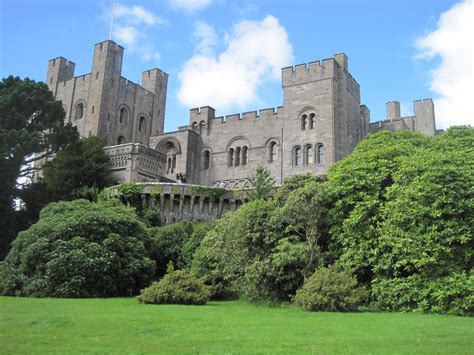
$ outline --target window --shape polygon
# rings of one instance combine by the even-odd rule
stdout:
[[[138,130],[140,132],[146,133],[147,125],[147,121],[145,117],[141,116],[139,119],[139,123]]]
[[[313,129],[314,128],[315,120],[315,115],[316,114],[312,113],[309,115],[309,119],[308,126],[309,124],[309,129]]]
[[[76,105],[75,114],[75,120],[78,120],[83,118],[84,112],[84,105],[83,103],[79,103]]]
[[[243,147],[242,148],[242,165],[247,165],[248,159],[248,148],[249,147],[245,146]]]
[[[307,115],[305,113],[303,116],[302,114],[301,121],[301,130],[305,130],[306,128],[307,119]]]
[[[120,144],[118,145],[126,143],[125,138],[124,136],[119,136],[117,140],[117,144]]]
[[[122,107],[119,112],[119,123],[125,126],[127,126],[128,116],[128,110],[124,107]]]
[[[207,150],[205,150],[203,154],[203,168],[205,169],[209,169],[210,165],[210,152]]]
[[[273,141],[269,143],[269,153],[268,158],[269,156],[269,162],[273,162],[276,161],[277,157],[277,143]]]
[[[304,161],[305,165],[312,165],[314,162],[314,152],[313,147],[312,145],[308,145],[305,147],[304,154]]]
[[[237,147],[236,149],[235,147],[235,156],[234,163],[235,161],[235,166],[239,166],[241,162],[241,147]]]
[[[228,166],[231,167],[234,165],[234,148],[230,148],[228,154]]]
[[[206,124],[206,123],[203,119],[201,122],[200,120],[199,127],[199,134],[202,134],[203,130],[203,128]]]
[[[319,144],[317,148],[317,164],[325,164],[325,161],[326,149],[323,144]]]
[[[294,163],[294,166],[298,166],[302,165],[302,159],[303,157],[302,150],[300,147],[296,147],[295,149],[294,147],[294,155],[293,159]]]
[[[193,131],[197,131],[197,122],[193,122],[191,126],[191,127]]]

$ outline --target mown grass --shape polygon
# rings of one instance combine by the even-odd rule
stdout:
[[[241,301],[212,302],[205,306],[151,305],[142,305],[132,298],[110,299],[43,299],[0,297],[0,353],[115,353],[176,352],[249,353],[265,352],[296,353],[306,352],[325,353],[442,353],[446,354],[473,353],[474,345],[474,318],[438,315],[390,313],[305,313],[294,307],[273,307],[252,305]]]

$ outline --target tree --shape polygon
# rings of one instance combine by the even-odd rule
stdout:
[[[18,228],[13,207],[13,202],[18,195],[18,181],[22,178],[27,178],[38,168],[34,163],[40,160],[51,156],[68,143],[76,141],[79,136],[75,127],[70,124],[64,124],[64,111],[60,102],[55,101],[53,95],[49,90],[46,84],[11,76],[0,81],[0,214],[2,218],[0,222],[1,235],[0,240],[2,242],[0,255],[7,250],[10,240],[15,237]]]
[[[54,159],[44,164],[42,181],[54,200],[61,200],[74,198],[82,189],[89,188],[96,188],[101,189],[109,185],[111,182],[108,164],[110,159],[103,149],[106,143],[104,139],[96,136],[91,136],[70,144],[60,150]]]
[[[142,288],[148,285],[154,276],[155,264],[150,258],[151,240],[143,224],[136,215],[134,209],[124,206],[118,201],[111,201],[92,203],[85,200],[77,200],[70,202],[55,202],[42,209],[39,221],[27,230],[20,233],[12,244],[12,248],[6,258],[0,265],[0,294],[7,295],[42,297],[92,297],[129,296],[137,293]]]
[[[270,171],[259,165],[256,170],[255,176],[250,179],[250,182],[253,189],[249,190],[247,194],[251,200],[258,199],[267,199],[273,194],[274,190],[275,179],[274,179]]]

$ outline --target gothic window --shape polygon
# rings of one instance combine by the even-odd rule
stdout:
[[[301,130],[305,130],[306,129],[307,121],[307,115],[305,114],[303,115],[302,116],[300,120],[301,122]]]
[[[311,145],[306,145],[304,151],[304,161],[305,165],[312,165],[314,162],[314,153],[313,146]]]
[[[323,144],[319,144],[317,147],[317,163],[318,165],[323,164],[325,164],[325,160],[326,150],[325,146]]]
[[[128,112],[126,108],[124,107],[122,107],[119,112],[119,123],[125,126],[127,126],[128,122]]]
[[[241,163],[242,165],[246,165],[248,161],[248,148],[249,147],[245,146],[241,148],[243,149],[242,150],[241,152],[242,156]]]
[[[301,148],[299,147],[295,147],[293,153],[293,160],[294,166],[301,166],[303,162],[303,153]]]
[[[235,147],[235,157],[234,162],[235,160],[235,166],[239,166],[241,162],[241,147],[237,147],[236,149]]]
[[[193,122],[191,126],[191,127],[193,131],[197,131],[197,122]]]
[[[117,144],[120,144],[118,145],[126,143],[125,138],[124,136],[119,136],[117,140]]]
[[[143,116],[142,115],[139,119],[139,123],[138,130],[140,132],[146,133],[147,127],[147,121],[145,117]]]
[[[203,168],[205,169],[209,169],[210,165],[210,154],[209,150],[205,150],[203,154]]]
[[[313,113],[312,112],[309,116],[309,122],[308,120],[309,129],[313,129],[314,128],[315,120],[315,114]]]
[[[234,165],[234,148],[230,148],[228,154],[228,166],[231,167]]]
[[[83,103],[79,103],[76,105],[75,114],[75,120],[78,120],[83,118],[84,114],[84,105]]]
[[[269,145],[269,152],[268,156],[269,162],[273,162],[276,161],[277,157],[277,144],[275,141],[271,141]]]

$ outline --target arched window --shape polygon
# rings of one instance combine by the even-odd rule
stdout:
[[[76,106],[75,112],[75,116],[74,119],[77,120],[82,119],[84,115],[84,104],[82,103],[78,103]]]
[[[296,147],[295,149],[294,147],[294,155],[293,159],[294,163],[294,166],[298,166],[302,165],[303,159],[302,149],[300,147]]]
[[[197,122],[193,122],[191,126],[191,127],[193,131],[197,131]]]
[[[235,147],[235,157],[234,162],[235,160],[235,166],[239,166],[241,162],[241,147],[237,147],[236,149]]]
[[[277,143],[273,141],[269,143],[269,154],[268,156],[269,162],[273,162],[276,161],[277,157]]]
[[[117,140],[117,144],[120,144],[118,145],[126,143],[126,141],[124,136],[119,136]]]
[[[312,165],[314,162],[314,153],[313,146],[311,145],[307,145],[306,147],[305,145],[304,156],[304,161],[305,165]]]
[[[128,122],[128,110],[124,107],[122,107],[119,112],[119,123],[125,126],[127,126]]]
[[[147,126],[147,121],[145,117],[143,116],[142,115],[139,119],[139,124],[138,128],[139,132],[147,133],[146,132]]]
[[[209,150],[205,150],[203,154],[203,168],[205,169],[209,169],[210,165],[210,154]]]
[[[301,119],[300,123],[301,121],[301,130],[305,130],[306,129],[307,119],[307,115],[305,114],[303,115],[302,115]]]
[[[242,165],[246,165],[248,161],[248,148],[249,147],[245,146],[243,147],[242,148],[242,157],[241,161]]]
[[[317,146],[317,164],[325,164],[325,160],[326,150],[325,146],[322,144],[321,144]]]
[[[315,115],[316,114],[312,113],[309,115],[309,119],[308,126],[309,124],[309,129],[313,129],[314,127],[315,119]]]
[[[230,148],[228,152],[228,166],[231,167],[234,165],[234,148]]]

